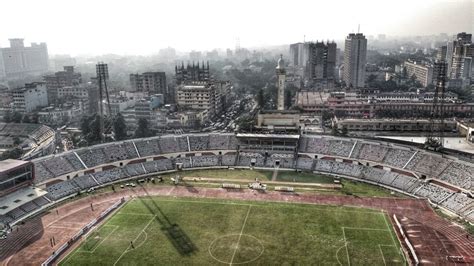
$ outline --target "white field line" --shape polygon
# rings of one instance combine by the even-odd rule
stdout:
[[[342,227],[346,229],[357,230],[363,230],[378,231],[390,231],[386,229],[371,228],[357,227]]]
[[[346,228],[342,227],[343,231],[343,235],[346,249],[346,252],[348,264],[350,266],[350,260],[348,250],[348,243],[346,239],[345,233],[345,229]]]
[[[120,215],[127,214],[125,215],[140,216],[155,216],[154,214],[138,213],[134,213],[122,212],[118,212],[120,213],[116,213]]]
[[[249,206],[248,211],[243,224],[240,232],[236,247],[232,256],[231,261],[229,265],[232,265],[233,263],[234,258],[238,248],[240,241],[242,235],[245,227],[246,223],[247,220],[252,206]]]
[[[157,215],[153,216],[143,229],[138,233],[136,237],[132,242],[132,243],[137,240],[141,233],[145,231],[151,223],[154,219],[155,221],[156,216]],[[128,250],[130,246],[130,244],[122,253],[119,257],[114,263],[113,265],[115,266],[118,262]]]
[[[112,231],[105,237],[102,240],[102,241],[95,246],[93,250],[89,251],[86,250],[82,251],[77,251],[79,252],[90,253],[94,253],[97,248],[110,236],[120,227],[116,225],[109,225],[107,226],[112,226],[114,227]],[[87,239],[86,240],[87,242]]]
[[[329,208],[318,208],[316,204],[300,202],[294,203],[278,202],[264,201],[268,203],[285,204],[289,204],[288,205],[292,204],[292,208],[303,208],[307,206],[314,206],[313,209],[318,210],[332,212],[344,212],[353,213],[374,214],[379,215],[384,213],[381,211],[372,211],[350,210],[339,210],[341,209],[336,210]],[[195,200],[181,200],[163,199],[159,199],[156,201],[167,202],[178,202],[189,203],[212,204],[230,205],[245,206],[269,207],[274,207],[267,204],[257,204],[259,205],[253,204],[244,203],[226,202],[218,202],[199,200],[193,201]],[[346,208],[358,208],[362,209],[364,207],[350,206]],[[329,207],[340,207],[335,205],[326,205]],[[239,201],[237,198],[235,201]],[[297,206],[301,204],[303,206]],[[148,198],[144,200],[149,200]]]
[[[394,228],[390,226],[386,218],[386,216],[387,216],[385,212],[381,212],[382,214],[386,225],[393,242],[393,244],[396,248],[397,247],[397,243],[394,238],[392,230],[390,229]],[[399,254],[401,255],[405,262],[406,262],[405,253],[400,250],[399,249]]]
[[[385,266],[387,265],[384,257],[383,251],[380,244],[378,246],[382,256],[383,261]]]

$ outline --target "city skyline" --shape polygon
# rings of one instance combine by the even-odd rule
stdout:
[[[0,28],[0,47],[8,47],[8,38],[25,38],[25,42],[47,42],[50,54],[69,54],[73,55],[88,54],[98,55],[109,53],[131,55],[145,55],[157,53],[161,48],[172,47],[180,51],[203,50],[234,48],[239,37],[241,47],[258,47],[280,45],[306,40],[342,40],[349,32],[357,32],[357,28],[367,36],[381,34],[393,36],[428,35],[442,33],[473,32],[473,6],[470,0],[449,1],[445,0],[379,1],[369,0],[356,2],[340,0],[329,3],[294,1],[290,4],[283,1],[261,1],[257,2],[243,1],[233,1],[226,4],[216,4],[209,0],[194,2],[188,1],[177,3],[173,2],[155,3],[147,0],[127,1],[84,1],[78,6],[71,6],[63,1],[50,0],[40,2],[26,1],[11,1],[1,4],[3,10],[12,10],[0,18],[0,23],[9,26]],[[19,14],[29,19],[18,20]],[[326,12],[315,12],[322,9]]]

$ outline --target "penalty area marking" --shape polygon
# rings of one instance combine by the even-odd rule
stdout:
[[[104,227],[106,226],[110,227],[114,227],[112,231],[99,242],[94,248],[95,249],[89,250],[79,250],[78,253],[94,253],[97,248],[110,236],[120,227],[116,225],[104,225]],[[87,242],[87,238],[86,240],[85,244]],[[90,235],[88,236],[93,236],[91,235]]]
[[[378,246],[382,256],[383,262],[385,266],[387,265],[386,262],[383,252],[383,251],[380,244]]]
[[[136,241],[138,239],[142,232],[144,232],[146,230],[153,220],[155,220],[156,216],[155,214],[146,225],[140,232],[137,236],[132,242],[132,243]],[[129,249],[130,245],[130,243],[127,247],[122,253],[119,257],[114,263],[113,265],[115,266],[118,262]]]

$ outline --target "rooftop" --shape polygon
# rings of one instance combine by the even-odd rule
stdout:
[[[29,163],[26,161],[12,159],[8,159],[6,160],[0,161],[0,173],[7,171],[7,170],[15,168]]]

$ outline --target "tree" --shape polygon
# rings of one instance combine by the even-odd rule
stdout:
[[[261,89],[258,91],[257,100],[258,104],[261,109],[265,108],[264,107],[265,102],[264,100],[264,96],[263,89]]]
[[[89,122],[91,117],[84,116],[83,118],[82,116],[80,127],[83,135],[85,136],[89,134],[90,133]]]
[[[16,148],[11,149],[4,152],[0,155],[0,160],[13,159],[19,159],[21,156],[23,152],[22,151],[20,148],[16,147]]]
[[[288,110],[291,107],[292,103],[292,94],[290,90],[286,90],[285,93],[285,106]]]
[[[126,139],[127,135],[127,128],[123,116],[119,113],[116,117],[113,125],[114,129],[115,137],[116,140],[121,140]]]
[[[31,123],[31,121],[28,115],[25,115],[23,118],[22,122],[25,123]]]
[[[23,115],[18,112],[14,112],[11,119],[13,121],[11,122],[17,123],[21,123]]]
[[[345,127],[343,127],[341,131],[341,135],[346,136],[348,135],[348,129]]]
[[[142,138],[147,137],[151,135],[150,131],[148,127],[148,121],[144,118],[140,118],[138,121],[138,126],[135,132],[135,137],[140,138]]]
[[[101,139],[100,132],[100,116],[96,114],[88,117],[84,117],[82,118],[80,127],[82,132],[82,134],[86,140],[90,143],[98,141]]]
[[[13,137],[13,144],[16,146],[20,144],[21,142],[21,141],[18,136],[14,136],[16,137]]]
[[[98,115],[93,116],[89,124],[90,132],[88,135],[88,141],[91,142],[101,141],[100,124],[100,115],[96,114]]]
[[[4,116],[3,118],[4,122],[9,123],[12,121],[12,113],[9,111],[7,111]]]

